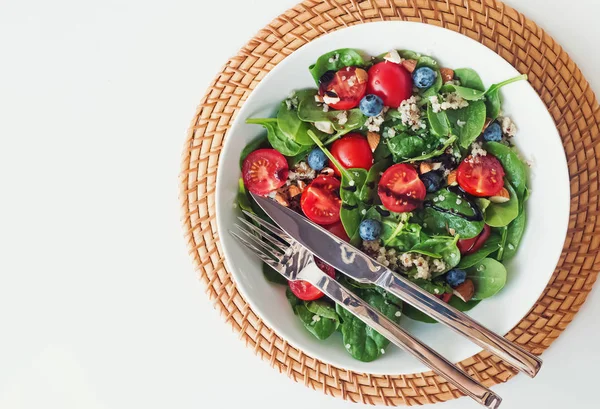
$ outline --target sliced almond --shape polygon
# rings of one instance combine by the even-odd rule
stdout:
[[[402,65],[411,73],[416,69],[417,61],[418,60],[409,59],[408,60],[404,60],[402,61]]]
[[[454,70],[453,70],[449,68],[441,68],[440,70],[441,76],[442,74],[443,83],[446,83],[453,80],[454,78]]]
[[[374,152],[377,147],[379,143],[381,138],[379,133],[374,132],[370,132],[370,130],[367,134],[367,140],[372,152]]]
[[[332,123],[328,121],[320,121],[314,123],[315,127],[319,130],[327,134],[333,134],[335,130],[334,129]]]
[[[300,180],[298,180],[297,183],[298,188],[302,190],[301,191],[306,187],[306,183],[304,181]]]
[[[433,170],[432,164],[431,163],[421,162],[419,166],[419,170],[421,174],[424,174],[429,172]]]
[[[325,91],[325,93],[323,97],[323,102],[328,105],[333,105],[339,102],[340,102],[340,97],[333,91]]]
[[[302,193],[302,191],[299,187],[295,185],[291,185],[288,190],[288,194],[290,198],[292,198]]]
[[[447,179],[447,183],[449,186],[453,186],[457,185],[457,171],[455,170],[453,170],[448,174]]]
[[[334,175],[334,171],[333,169],[329,167],[326,167],[322,169],[320,173],[323,175],[330,176]]]
[[[475,290],[473,280],[467,279],[461,284],[453,289],[453,294],[460,298],[462,301],[467,302],[471,300],[474,294]]]
[[[285,197],[279,191],[277,194],[276,192],[275,199],[276,201],[283,206],[288,207],[289,205],[289,204]]]
[[[384,60],[387,61],[398,64],[402,63],[402,59],[397,51],[398,50],[393,49],[384,55]]]
[[[359,84],[365,83],[367,81],[368,77],[368,73],[364,69],[358,68],[357,68],[355,72],[356,77]]]
[[[510,199],[510,195],[507,189],[503,187],[495,196],[490,197],[490,201],[494,203],[505,203],[509,201]]]

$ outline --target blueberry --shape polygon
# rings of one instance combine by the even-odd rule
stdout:
[[[425,186],[428,193],[435,192],[441,188],[443,178],[439,173],[434,171],[431,171],[421,175],[421,179]]]
[[[360,237],[364,240],[369,241],[378,239],[381,233],[381,225],[379,221],[372,219],[365,219],[360,223],[359,230]]]
[[[466,272],[463,270],[454,268],[447,272],[445,277],[446,281],[450,286],[454,288],[462,284],[466,279]]]
[[[378,95],[368,94],[362,98],[360,102],[359,107],[361,111],[365,116],[372,117],[378,116],[382,112],[384,105],[382,100]]]
[[[327,162],[327,158],[323,151],[318,148],[315,148],[309,153],[307,161],[309,166],[313,169],[317,171],[322,170],[326,166]]]
[[[502,138],[502,130],[500,125],[496,122],[494,122],[487,127],[483,134],[483,138],[487,141],[493,141],[497,142],[501,140]]]
[[[434,83],[436,79],[437,74],[434,70],[428,67],[420,67],[413,72],[413,79],[415,86],[421,89],[425,89],[431,87]]]

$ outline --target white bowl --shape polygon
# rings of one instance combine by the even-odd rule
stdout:
[[[315,86],[307,68],[321,55],[331,50],[348,47],[360,49],[374,56],[391,49],[409,49],[432,56],[444,66],[455,68],[468,67],[475,69],[487,86],[519,74],[509,63],[483,45],[456,32],[425,24],[404,22],[378,22],[349,27],[324,36],[300,48],[274,68],[255,89],[238,114],[228,133],[219,163],[216,197],[217,221],[228,270],[233,274],[239,290],[258,315],[285,340],[313,357],[336,366],[359,372],[378,374],[410,374],[428,369],[402,350],[391,346],[386,354],[373,362],[365,363],[353,359],[344,349],[340,334],[335,334],[325,341],[319,341],[306,331],[289,306],[284,293],[284,287],[271,284],[264,279],[259,260],[232,239],[228,232],[233,226],[239,213],[234,210],[239,175],[238,166],[239,155],[245,144],[264,132],[259,125],[245,125],[246,118],[272,116],[280,103],[292,90]],[[527,82],[522,81],[505,87],[502,91],[504,98],[503,110],[517,123],[518,131],[515,142],[523,156],[531,162],[531,197],[527,205],[528,226],[517,255],[507,266],[509,273],[507,284],[499,294],[481,303],[468,314],[497,333],[505,334],[525,316],[541,294],[552,274],[560,255],[567,229],[569,213],[569,178],[565,155],[553,120],[535,91]],[[439,324],[424,324],[405,319],[402,324],[413,334],[455,363],[479,352],[479,347]]]

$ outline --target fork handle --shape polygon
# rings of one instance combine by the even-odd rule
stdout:
[[[400,348],[408,352],[420,361],[457,388],[463,393],[486,407],[493,409],[497,408],[501,402],[501,398],[492,391],[473,379],[438,353],[412,336],[392,321],[323,272],[315,264],[311,262],[297,275],[297,279],[308,281],[363,322],[374,329]]]
[[[489,330],[465,314],[460,312],[446,303],[432,302],[424,296],[418,287],[404,279],[397,276],[388,270],[375,284],[386,290],[406,302],[480,346],[532,377],[538,373],[542,364],[541,359],[501,336]]]

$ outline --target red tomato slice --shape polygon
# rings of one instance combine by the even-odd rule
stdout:
[[[321,97],[325,96],[327,92],[333,92],[332,96],[339,97],[340,102],[328,104],[332,109],[339,110],[347,110],[352,109],[358,106],[360,101],[366,93],[367,85],[367,72],[360,68],[354,67],[345,67],[336,72],[331,81],[325,83],[321,83],[319,90]]]
[[[467,157],[459,166],[457,170],[457,182],[466,192],[474,196],[481,197],[486,197],[493,196],[499,192],[504,186],[504,179],[505,172],[500,162],[493,156],[488,154],[484,156],[478,156],[474,158],[471,156]]]
[[[328,231],[336,236],[341,239],[347,242],[350,242],[350,238],[347,234],[341,222],[337,222],[339,223],[332,224],[325,227]]]
[[[365,137],[358,133],[350,133],[334,142],[331,147],[330,150],[332,154],[340,163],[345,169],[354,168],[362,168],[368,170],[370,169],[373,163],[373,155],[369,145]],[[330,162],[329,165],[334,171],[337,176],[340,176],[340,172],[334,164]]]
[[[406,164],[396,164],[387,169],[381,177],[378,187],[378,193],[384,207],[393,212],[408,212],[413,210],[420,206],[426,195],[426,189],[417,172],[413,167]]]
[[[368,72],[368,80],[367,93],[376,95],[383,99],[384,105],[394,108],[398,108],[403,100],[409,99],[412,95],[413,83],[412,77],[408,70],[401,65],[386,61],[373,65]]]
[[[260,149],[250,153],[244,160],[242,167],[242,173],[244,184],[249,191],[258,195],[264,196],[284,185],[288,177],[289,167],[285,157],[275,149]]]
[[[301,208],[305,215],[312,221],[318,224],[323,225],[333,224],[340,221],[341,200],[339,195],[340,181],[332,176],[318,176],[303,191],[300,202]]]
[[[289,284],[290,289],[294,295],[299,298],[306,301],[311,301],[320,298],[324,295],[321,291],[308,282],[299,280],[300,281],[290,281]],[[315,257],[314,260],[318,267],[324,272],[331,277],[335,279],[335,272],[334,268]]]
[[[480,249],[487,240],[491,234],[491,227],[485,224],[483,229],[481,233],[477,236],[469,239],[459,239],[457,243],[457,247],[459,248],[461,255],[466,255],[474,253]]]

